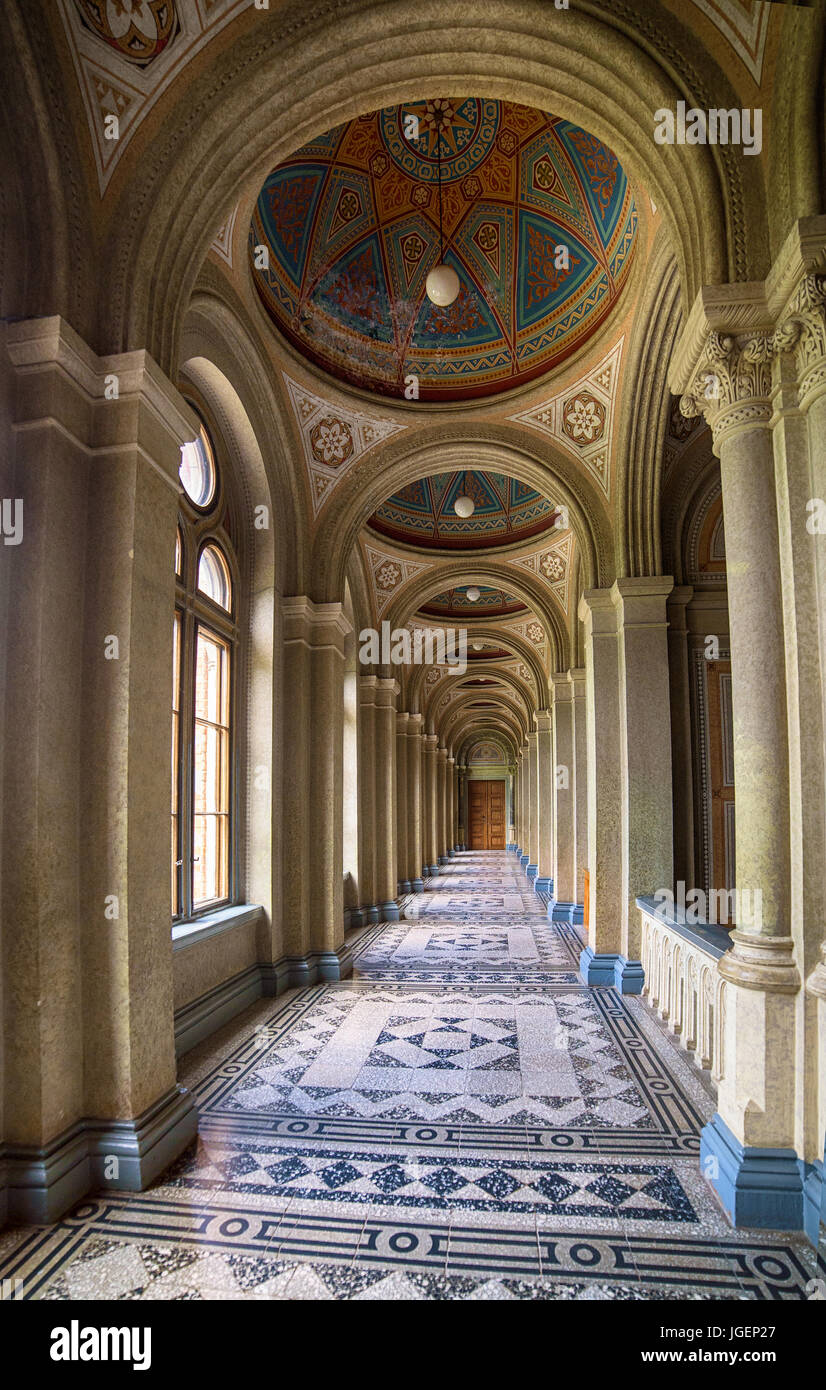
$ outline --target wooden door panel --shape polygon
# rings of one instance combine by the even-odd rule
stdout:
[[[479,781],[472,781],[468,783],[469,834],[469,849],[487,849],[487,807],[486,784]]]
[[[503,781],[492,781],[488,784],[488,848],[492,850],[505,849],[505,785]]]

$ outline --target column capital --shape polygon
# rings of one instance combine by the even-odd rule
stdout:
[[[410,717],[409,712],[405,711],[396,711],[396,733],[406,737],[408,725]]]
[[[305,595],[283,597],[281,604],[285,644],[300,642],[313,649],[334,648],[340,655],[344,655],[344,638],[354,630],[346,615],[342,604],[337,602],[316,603]]]
[[[584,668],[573,668],[568,670],[567,674],[567,678],[571,685],[574,699],[584,698],[586,689],[586,672]]]
[[[569,677],[569,672],[564,673],[555,673],[551,675],[550,680],[553,693],[553,701],[554,705],[573,701],[573,689]]]
[[[821,945],[821,959],[816,965],[806,981],[806,989],[808,994],[826,1001],[826,940]]]
[[[423,728],[424,717],[422,713],[418,712],[408,714],[408,726],[407,731],[409,736],[420,736]]]
[[[814,390],[819,395],[826,386],[826,273],[804,275],[790,298],[776,330],[775,339],[780,349],[794,353],[801,397],[809,397]]]
[[[544,709],[536,712],[535,716],[539,732],[546,731],[550,731],[552,727],[552,710]]]
[[[529,750],[534,747],[535,747],[537,738],[537,730],[530,730],[527,735],[526,742]]]
[[[611,590],[607,589],[593,589],[584,591],[580,598],[578,609],[578,617],[594,634],[610,634],[616,632],[616,613]]]
[[[444,746],[437,746],[437,759],[442,761],[446,761],[447,757],[447,748]],[[438,736],[435,736],[437,741],[438,744]]]
[[[425,747],[427,751],[435,751],[438,744],[438,734],[425,733],[423,736]]]
[[[378,677],[376,681],[376,705],[380,708],[390,708],[394,706],[396,698],[400,691],[399,683],[393,678],[386,678]]]
[[[669,576],[652,576],[636,578],[626,578],[615,581],[611,589],[611,597],[617,612],[618,623],[622,628],[660,626],[666,625],[666,601],[673,588],[673,578]]]

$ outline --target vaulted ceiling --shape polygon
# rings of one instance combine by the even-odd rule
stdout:
[[[519,480],[478,470],[462,470],[416,480],[386,500],[375,512],[368,523],[373,531],[392,540],[423,547],[456,550],[488,549],[500,545],[507,545],[543,534],[554,525],[559,512],[553,503]],[[470,497],[474,504],[473,514],[466,519],[457,515],[453,505],[460,496]]]
[[[533,379],[570,356],[595,332],[619,296],[633,258],[638,217],[626,175],[616,156],[594,136],[546,112],[492,99],[444,96],[370,112],[309,142],[271,172],[258,198],[249,233],[249,255],[257,291],[277,329],[312,362],[352,385],[400,398],[414,375],[419,399],[451,401],[490,395]],[[454,267],[460,279],[460,293],[451,306],[438,308],[425,295],[426,274],[441,260]],[[268,265],[262,263],[261,246],[268,248]]]

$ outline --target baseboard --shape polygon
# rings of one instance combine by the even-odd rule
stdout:
[[[54,1222],[91,1191],[115,1189],[140,1192],[150,1185],[196,1137],[198,1118],[194,1101],[185,1089],[177,1085],[134,1120],[83,1119],[43,1146],[7,1145],[0,1158],[5,1174],[4,1210],[8,1220],[42,1225]]]
[[[345,979],[352,973],[352,954],[349,947],[343,945],[338,952],[312,952],[302,957],[283,957],[273,964],[255,963],[176,1011],[174,1018],[176,1055],[181,1057],[262,997],[279,997],[286,989]]]

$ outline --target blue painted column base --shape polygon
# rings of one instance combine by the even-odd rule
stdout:
[[[378,905],[371,905],[364,908],[366,924],[368,925],[377,924],[380,919],[380,913]]]
[[[430,866],[430,876],[435,877],[439,875],[440,869],[438,864],[434,864]]]
[[[394,900],[390,900],[381,903],[381,916],[383,921],[388,922],[397,922],[401,919],[398,905]]]
[[[534,891],[538,893],[544,892],[550,894],[553,890],[553,879],[549,877],[541,877],[537,874],[534,883]]]
[[[817,1248],[821,1232],[821,1225],[826,1225],[826,1168],[824,1161],[816,1160],[814,1164],[807,1166],[804,1182],[803,1199],[803,1222],[805,1232],[810,1242]]]
[[[532,882],[536,879],[538,872],[538,865],[529,863],[526,868],[525,872],[530,882]]]
[[[414,878],[411,882],[411,891],[414,893],[420,893],[424,891],[424,883],[422,878]]]
[[[407,895],[412,892],[411,882],[408,880],[403,880],[398,883],[397,887],[398,895],[399,897]]]
[[[566,922],[570,923],[574,921],[574,915],[577,905],[573,903],[561,901],[552,897],[549,901],[547,908],[547,920],[552,921]]]
[[[591,947],[586,947],[580,954],[579,968],[585,982],[589,987],[602,986],[612,986],[623,994],[640,994],[644,983],[644,972],[641,962],[630,960],[618,953],[608,953],[596,954]]]
[[[514,844],[509,842],[506,846],[506,851],[510,853],[514,852],[518,847]]]
[[[734,1227],[753,1227],[776,1230],[799,1230],[803,1227],[804,1209],[802,1165],[793,1149],[768,1149],[743,1146],[719,1116],[715,1114],[712,1121],[701,1130],[700,1170],[714,1189]]]
[[[527,866],[529,861],[529,854],[525,854],[523,853],[520,857],[520,863],[523,868]]]

